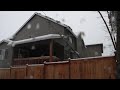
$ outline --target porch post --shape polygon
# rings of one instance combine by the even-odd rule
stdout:
[[[50,52],[49,51],[50,58],[50,62],[54,61],[53,60],[53,40],[50,41],[50,46],[49,50]]]

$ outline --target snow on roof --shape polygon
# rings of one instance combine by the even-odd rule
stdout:
[[[37,15],[51,21],[60,25],[67,28],[76,38],[76,36],[72,31],[72,30],[68,25],[64,24],[59,21],[53,19],[47,16],[43,15],[40,13],[35,12],[26,22],[22,25],[18,31],[16,31],[16,33],[10,38],[13,39],[16,34],[21,30],[23,26],[29,22],[35,15]]]
[[[3,39],[5,40],[0,41],[0,44],[4,42],[8,43],[12,40],[7,39]]]
[[[60,25],[67,28],[75,37],[77,36],[73,33],[71,28],[69,28],[71,27],[67,25],[60,22],[61,21],[55,20],[47,16],[45,16],[40,13],[35,13],[35,14],[40,16],[51,21]]]
[[[45,35],[32,38],[21,40],[9,42],[9,45],[12,45],[13,47],[18,44],[29,43],[29,42],[33,42],[37,41],[51,39],[60,38],[62,37],[58,34],[47,34],[49,35]]]

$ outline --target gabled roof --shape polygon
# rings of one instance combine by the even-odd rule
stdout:
[[[14,38],[15,34],[16,36],[19,31],[20,33],[20,31],[32,18],[36,15],[37,15],[41,17],[51,21],[60,25],[66,28],[76,37],[76,36],[72,31],[72,30],[68,25],[64,24],[59,21],[53,19],[47,16],[45,16],[39,13],[36,12],[26,21],[20,28],[10,39]]]

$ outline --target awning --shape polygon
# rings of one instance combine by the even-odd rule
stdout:
[[[16,45],[21,44],[33,42],[42,40],[53,39],[60,38],[62,37],[58,34],[47,34],[49,35],[45,35],[32,38],[21,40],[15,41],[11,41],[7,44],[10,45],[13,47]]]

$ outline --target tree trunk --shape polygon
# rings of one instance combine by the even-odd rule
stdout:
[[[116,17],[116,21],[117,31],[117,47],[116,45],[117,50],[116,54],[117,64],[117,78],[120,79],[120,11],[116,11],[115,13]]]

